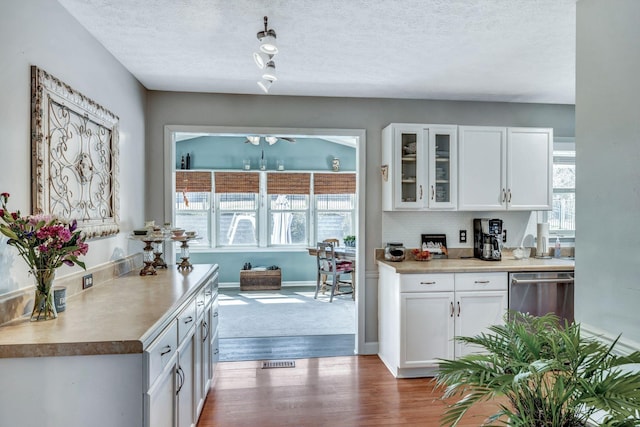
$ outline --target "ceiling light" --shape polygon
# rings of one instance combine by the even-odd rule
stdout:
[[[273,57],[273,55],[269,55],[264,53],[258,52],[254,52],[253,55],[254,60],[256,64],[260,69],[264,69],[267,65],[268,61],[269,63]]]
[[[264,31],[257,32],[257,37],[260,42],[260,50],[265,53],[270,55],[274,55],[278,53],[278,50],[276,42],[276,32],[272,29],[268,29],[268,18],[266,15],[264,18]]]
[[[265,139],[268,144],[271,145],[275,144],[277,142],[278,138],[274,136],[266,136]]]
[[[272,61],[268,61],[265,67],[265,70],[262,76],[263,79],[272,81],[272,82],[277,80],[275,63]]]
[[[257,83],[260,88],[267,94],[272,84],[272,81],[268,80],[264,80],[262,81],[258,81]]]

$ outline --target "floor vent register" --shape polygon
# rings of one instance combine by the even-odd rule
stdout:
[[[295,366],[295,361],[293,360],[271,360],[269,361],[263,361],[262,364],[262,369],[279,368],[294,368]]]

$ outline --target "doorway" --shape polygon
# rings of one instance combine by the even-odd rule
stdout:
[[[186,150],[193,170],[273,171],[294,171],[331,172],[338,158],[338,166],[355,172],[356,187],[353,232],[356,237],[356,263],[363,266],[364,234],[364,180],[365,130],[306,129],[292,128],[243,128],[188,126],[165,126],[165,216],[174,224],[176,220],[176,173],[181,167],[181,159]],[[221,332],[226,331],[220,338],[226,341],[229,356],[221,355],[224,360],[247,360],[250,354],[241,355],[238,348],[267,349],[290,349],[291,357],[313,357],[337,355],[352,354],[357,354],[364,344],[362,334],[364,322],[365,293],[363,269],[357,270],[356,284],[360,284],[355,300],[348,296],[337,297],[333,303],[324,302],[322,296],[314,301],[315,268],[312,279],[286,281],[280,291],[241,292],[232,278],[221,279],[220,300]],[[284,253],[287,258],[306,257],[305,265],[315,265],[315,260],[304,253],[307,246],[313,246],[321,234],[316,227],[314,215],[308,217],[312,231],[303,245],[287,247],[270,244],[268,226],[268,220],[266,211],[259,211],[244,223],[254,226],[258,244],[251,248],[218,245],[220,229],[215,229],[205,240],[210,247],[192,248],[192,257],[196,262],[219,263],[221,272],[226,270],[237,274],[239,259],[253,257],[264,264],[270,253]],[[201,155],[184,149],[186,139],[204,139],[212,136],[220,138],[214,150],[217,157],[227,159],[225,164],[212,162],[205,164],[199,161]],[[341,158],[328,152],[321,155],[313,152],[311,144],[321,144],[320,140],[336,145],[334,150],[343,153],[349,145],[354,152],[352,163],[346,155]],[[216,224],[215,202],[212,197],[210,207],[203,215],[209,224]],[[289,323],[300,327],[298,332],[276,328],[269,332],[269,324],[283,325],[288,318]],[[304,330],[305,324],[325,325],[325,334],[311,329]],[[351,327],[345,332],[344,325],[337,327],[326,320],[334,317]],[[239,325],[260,325],[263,330],[259,334]],[[304,147],[306,155],[295,157],[295,147]],[[321,348],[334,350],[334,354],[319,353]],[[248,158],[247,149],[253,149],[254,158]],[[344,310],[344,304],[351,304],[351,313]],[[341,304],[342,314],[332,314]],[[307,156],[314,158],[316,164],[309,164]],[[320,320],[313,320],[310,307]],[[257,315],[259,311],[265,313],[262,318]],[[240,340],[255,340],[241,344]],[[249,309],[244,315],[241,308]],[[223,149],[223,139],[228,147]],[[226,346],[221,343],[221,353]],[[260,303],[261,310],[254,309]],[[269,322],[276,317],[281,320]]]

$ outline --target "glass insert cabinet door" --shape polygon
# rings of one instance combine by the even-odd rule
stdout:
[[[423,207],[425,203],[426,153],[427,153],[424,136],[424,129],[416,128],[415,130],[403,129],[397,129],[395,137],[396,166],[395,170],[397,175],[394,178],[396,183],[395,202],[396,207],[405,208],[418,208]]]
[[[457,127],[443,126],[445,127],[433,127],[429,128],[429,163],[428,167],[429,183],[428,207],[434,209],[443,208],[441,209],[455,208],[457,204]]]

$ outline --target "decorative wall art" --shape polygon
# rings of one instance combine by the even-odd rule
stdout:
[[[32,119],[32,171],[33,175],[32,194],[33,212],[52,214],[65,219],[75,219],[88,238],[112,235],[119,232],[118,155],[119,118],[111,112],[38,67],[31,66]]]

